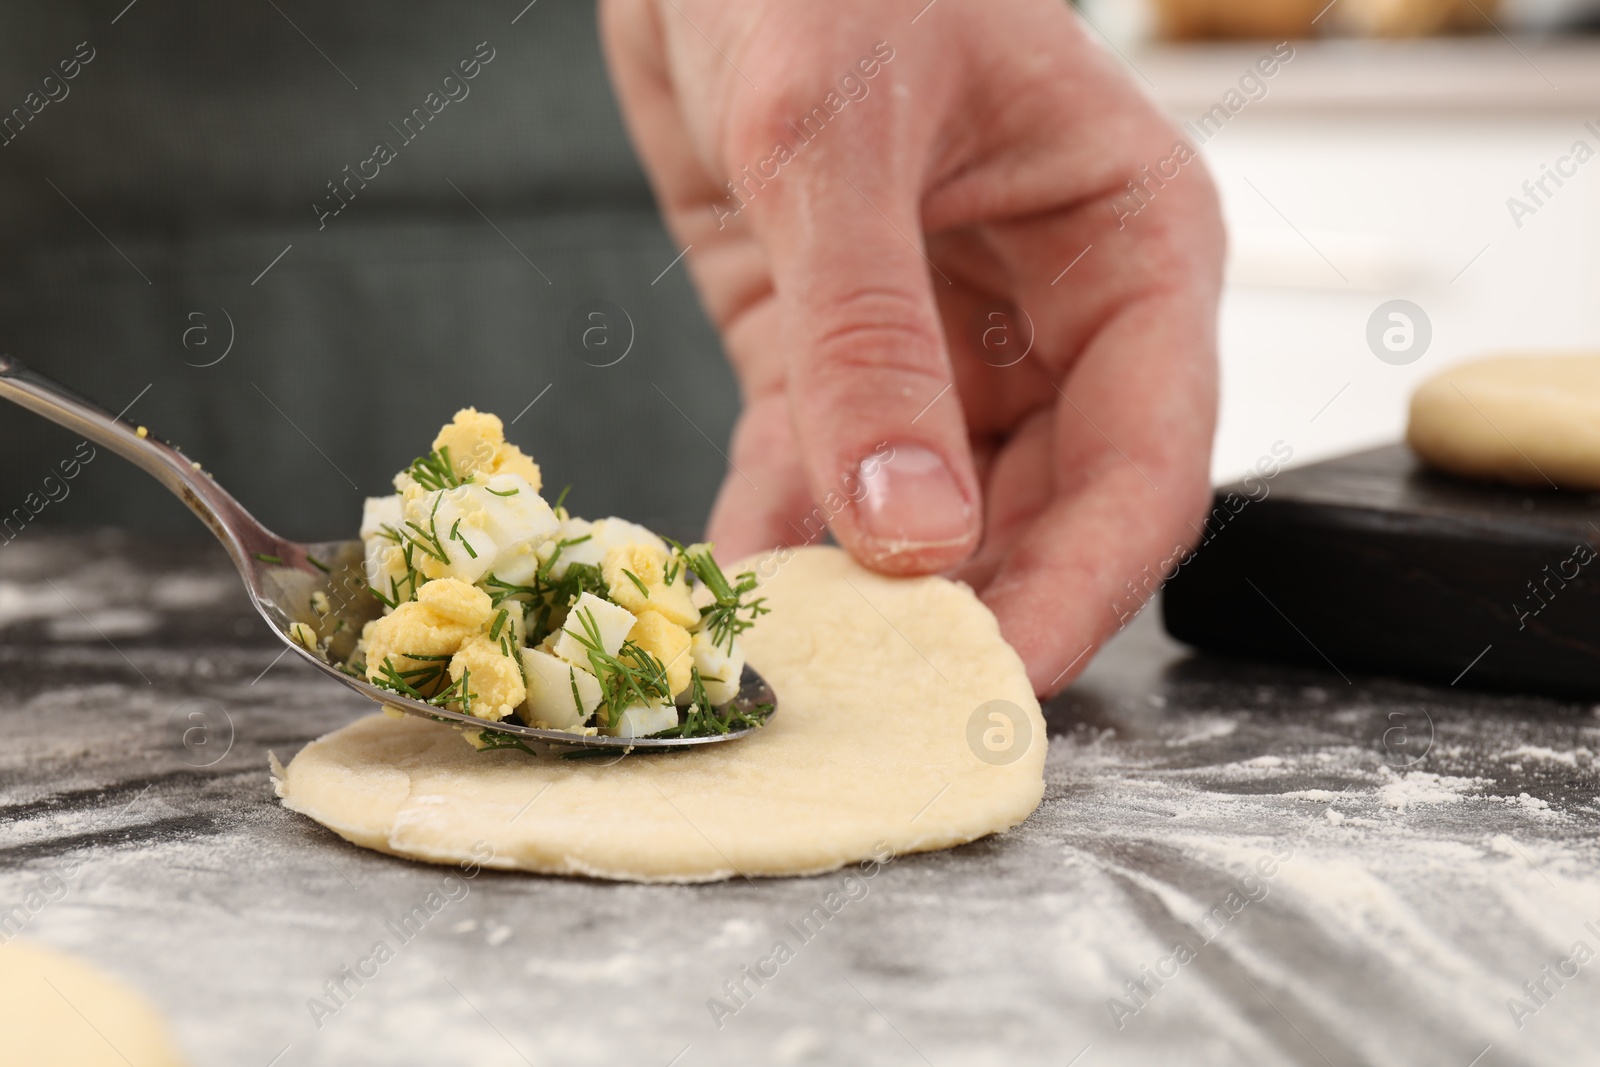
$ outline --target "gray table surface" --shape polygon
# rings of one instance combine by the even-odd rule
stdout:
[[[266,761],[370,710],[277,652],[215,548],[33,530],[0,550],[0,910],[14,906],[51,873],[74,865],[65,896],[26,916],[22,936],[78,954],[134,984],[163,1008],[193,1065],[674,1063],[967,1064],[1569,1064],[1597,1063],[1600,860],[1594,841],[1600,720],[1589,706],[1195,657],[1168,640],[1148,611],[1047,712],[1051,733],[1045,802],[1020,829],[952,851],[895,859],[806,944],[785,929],[841,886],[841,876],[662,888],[484,872],[404,945],[385,926],[443,884],[447,871],[363,851],[281,807],[272,796]],[[706,1002],[782,938],[795,956],[717,1028]],[[318,1026],[307,1001],[384,938],[395,956]],[[1264,878],[1257,864],[1275,850],[1286,857]]]

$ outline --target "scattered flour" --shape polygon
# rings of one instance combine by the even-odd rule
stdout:
[[[1454,803],[1464,799],[1469,791],[1480,789],[1489,783],[1487,779],[1451,776],[1419,771],[1410,771],[1378,789],[1378,798],[1386,806],[1403,812],[1411,805]]]
[[[1502,760],[1513,759],[1527,759],[1558,763],[1576,768],[1581,760],[1586,764],[1594,757],[1590,749],[1583,748],[1562,752],[1547,747],[1524,744],[1516,748],[1498,754],[1497,758]]]
[[[1485,799],[1503,803],[1509,806],[1514,806],[1534,812],[1550,812],[1550,806],[1547,801],[1532,796],[1526,791],[1515,797],[1507,796],[1492,796]]]
[[[1228,737],[1235,733],[1239,722],[1235,719],[1225,719],[1217,718],[1202,723],[1196,728],[1176,737],[1168,739],[1165,744],[1171,747],[1185,746]]]

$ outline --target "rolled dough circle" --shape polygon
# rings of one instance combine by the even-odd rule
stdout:
[[[177,1067],[180,1063],[160,1013],[139,994],[74,958],[36,944],[12,940],[0,946],[0,1063],[41,1067],[125,1067],[129,1062],[144,1067]]]
[[[1449,368],[1424,383],[1412,397],[1407,439],[1413,450],[1429,464],[1454,474],[1524,485],[1580,490],[1600,490],[1600,355],[1495,356]]]
[[[1020,658],[1001,637],[995,619],[968,587],[939,578],[893,579],[866,572],[837,549],[813,546],[755,564],[771,613],[743,637],[749,660],[778,693],[779,711],[767,727],[745,740],[662,754],[570,761],[509,751],[475,752],[451,728],[418,718],[367,717],[307,745],[277,777],[282,802],[360,846],[434,863],[480,863],[487,867],[649,882],[699,882],[738,876],[814,874],[877,856],[950,847],[1017,826],[1041,801],[1047,732]],[[968,724],[975,708],[994,700],[1009,701],[1024,713],[1029,729],[1015,731],[1022,755],[1008,763],[982,757],[968,744]]]

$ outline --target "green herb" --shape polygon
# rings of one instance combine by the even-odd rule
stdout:
[[[390,593],[386,595],[363,580],[363,582],[374,597],[390,609],[397,608],[400,604],[411,600],[425,580],[414,564],[414,546],[409,542],[405,542],[402,547],[403,557],[406,573],[403,579],[390,578]],[[404,584],[410,591],[402,597],[401,588]]]
[[[452,702],[459,703],[461,711],[470,715],[472,711],[472,702],[476,698],[470,687],[470,669],[464,669],[461,678],[439,694],[435,699],[442,706]]]
[[[418,547],[440,562],[447,565],[451,562],[437,531],[437,511],[443,500],[443,496],[436,496],[430,513],[429,526],[426,530],[413,521],[408,520],[405,525],[415,533],[406,535],[409,542]]]
[[[530,748],[519,738],[514,735],[490,728],[485,728],[480,732],[476,750],[482,752],[510,749],[519,750],[531,756],[538,756],[537,752]]]
[[[448,673],[446,665],[451,656],[406,655],[405,658],[433,665],[405,671],[396,668],[391,658],[386,657],[379,669],[379,676],[371,681],[373,685],[436,707],[443,707],[452,702],[461,702],[463,711],[470,714],[474,695],[470,689],[470,670],[463,670],[463,677],[441,690],[433,691]]]
[[[639,591],[644,597],[648,599],[650,595],[648,588],[642,580],[631,571],[624,568],[622,572]]]
[[[395,583],[391,579],[391,588],[395,595],[393,598],[380,592],[369,584],[368,587],[369,592],[382,604],[389,609],[393,609],[397,608],[400,602],[398,598],[398,592],[395,588]]]
[[[571,688],[571,693],[574,704],[574,710],[583,715],[583,702],[576,681],[575,667],[569,667],[569,681]],[[586,713],[583,717],[587,718]]]
[[[262,553],[255,553],[254,558],[258,561],[275,565],[281,565],[283,561],[279,556]]]
[[[512,598],[527,603],[526,645],[535,647],[557,627],[571,603],[585,591],[607,598],[609,590],[598,565],[571,563],[561,578],[554,578],[551,573],[565,549],[589,540],[591,535],[557,541],[551,556],[538,567],[530,584],[522,585],[506,582],[491,573],[483,583],[495,607]]]
[[[671,542],[679,558],[713,595],[715,603],[701,609],[702,626],[711,636],[714,646],[725,646],[731,656],[735,637],[752,627],[760,616],[769,613],[764,596],[747,601],[745,597],[757,588],[758,580],[754,572],[743,572],[731,583],[712,556],[710,545],[699,544],[685,548],[677,542]]]
[[[537,577],[541,580],[547,579],[565,549],[588,541],[592,538],[592,534],[586,534],[581,537],[561,540],[557,542],[550,558],[540,565],[537,571]]]
[[[632,704],[655,705],[671,699],[666,680],[666,669],[660,660],[631,641],[625,641],[616,657],[604,651],[601,635],[590,610],[585,609],[577,614],[582,632],[567,631],[585,649],[594,674],[600,683],[602,699],[597,715],[597,724],[612,729],[619,723],[621,714]]]
[[[520,596],[534,597],[540,592],[538,585],[523,586],[505,582],[492,573],[481,583],[488,587],[487,591],[490,596],[492,605],[497,607],[509,599]]]
[[[459,477],[454,470],[448,447],[431,452],[426,456],[415,459],[406,472],[409,477],[426,490],[433,491],[456,488],[472,482],[472,476]]]
[[[514,488],[508,491],[496,491],[491,488],[485,487],[488,492],[499,497],[509,497],[518,495],[520,492],[520,488]]]
[[[501,608],[493,622],[489,635],[491,641],[499,641],[501,629],[505,626],[509,618],[509,609],[505,608]]]
[[[316,557],[307,552],[306,557],[307,562],[324,573],[331,574],[331,568]]]
[[[556,512],[560,512],[571,488],[569,483],[560,493],[552,506],[552,511]]]
[[[402,672],[396,668],[391,658],[386,657],[379,669],[379,676],[370,680],[373,685],[425,703],[433,703],[432,695],[424,691],[433,687],[444,673],[443,668],[434,667]]]
[[[459,528],[463,520],[458,518],[452,527],[449,538],[462,544],[469,555],[470,559],[477,559],[478,555],[471,545],[459,534]]]
[[[776,706],[769,703],[756,704],[748,708],[741,707],[736,699],[720,711],[712,707],[704,688],[698,668],[691,668],[691,704],[679,726],[648,735],[657,738],[682,738],[724,735],[735,730],[749,729],[764,726]]]

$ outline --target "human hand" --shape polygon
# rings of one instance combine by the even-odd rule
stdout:
[[[881,0],[870,5],[822,0],[601,0],[601,24],[613,80],[662,209],[739,376],[745,401],[709,533],[727,557],[812,539],[822,517],[842,546],[867,566],[892,575],[948,572],[974,586],[1022,657],[1038,693],[1059,690],[1119,623],[1126,581],[1155,572],[1193,539],[1210,496],[1208,462],[1215,410],[1215,318],[1224,240],[1214,189],[1198,159],[1147,185],[1137,214],[1126,184],[1171,158],[1179,138],[1060,0]]]

